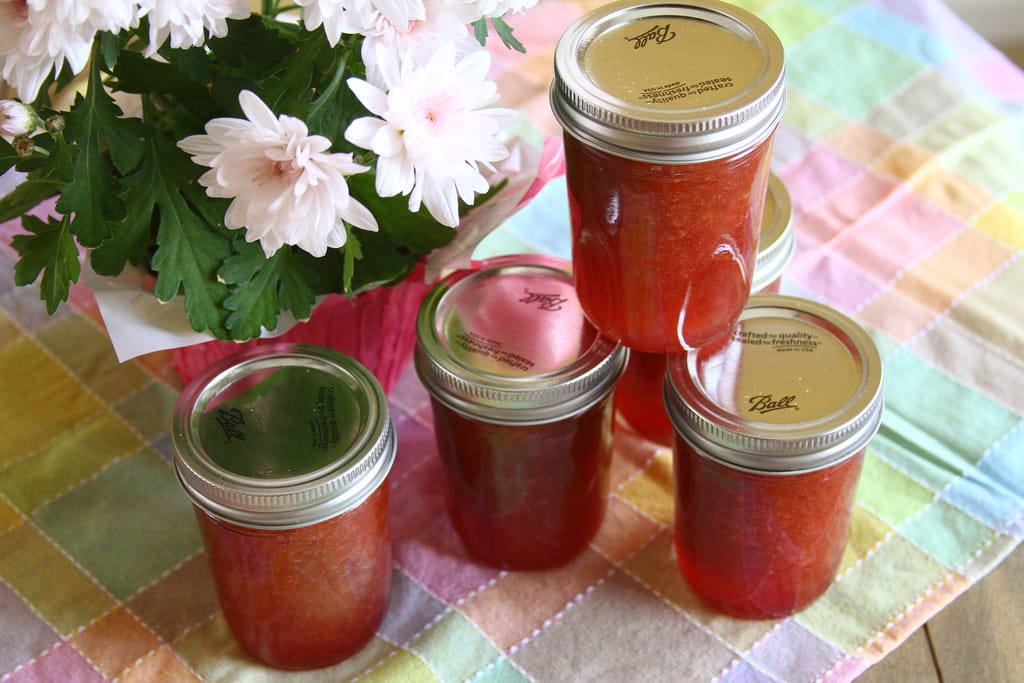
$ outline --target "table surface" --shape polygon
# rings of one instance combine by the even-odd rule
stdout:
[[[426,394],[408,367],[389,394],[401,446],[392,476],[393,601],[376,639],[354,659],[330,669],[291,675],[268,671],[245,656],[234,642],[219,611],[191,510],[169,467],[168,419],[180,385],[165,352],[118,364],[89,291],[77,287],[70,304],[49,318],[34,289],[13,287],[12,224],[0,227],[0,602],[0,681],[206,680],[397,681],[848,681],[1007,681],[1024,679],[1016,645],[1024,628],[1019,587],[1024,565],[1024,464],[1024,325],[1019,301],[1024,275],[1024,75],[936,0],[742,0],[776,29],[787,48],[788,110],[777,136],[772,165],[792,193],[799,250],[786,276],[786,291],[827,302],[861,322],[881,348],[886,370],[886,416],[868,451],[840,576],[820,601],[789,619],[761,623],[729,619],[704,608],[680,578],[670,551],[671,467],[669,454],[618,425],[608,517],[590,548],[565,570],[535,573],[494,572],[469,560],[446,520]],[[554,43],[569,21],[597,2],[545,0],[517,22],[527,55],[501,55],[494,67],[507,103],[525,112],[528,135],[557,135],[545,99]],[[480,254],[519,251],[564,253],[568,241],[563,185],[557,179],[481,247]]]

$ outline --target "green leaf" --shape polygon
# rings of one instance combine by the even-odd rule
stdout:
[[[472,23],[474,31],[474,36],[477,41],[482,47],[486,45],[486,41],[489,34],[486,17],[481,17]]]
[[[90,262],[95,272],[101,275],[115,276],[121,273],[127,262],[137,265],[148,264],[154,232],[154,213],[156,206],[150,192],[153,170],[147,161],[137,174],[126,178],[125,183],[126,220],[111,225],[110,237],[91,250]]]
[[[22,159],[10,143],[0,137],[0,175],[11,168]]]
[[[229,30],[227,35],[208,40],[205,45],[224,66],[232,67],[249,76],[260,76],[258,69],[277,69],[282,61],[293,51],[293,46],[281,31],[275,30],[273,21],[266,21],[260,16],[253,15],[243,20],[227,20]]]
[[[116,35],[106,31],[103,31],[98,34],[99,44],[99,52],[102,56],[104,65],[107,70],[111,70],[115,68],[120,52],[120,43]]]
[[[32,215],[24,215],[21,224],[31,234],[18,234],[13,237],[12,244],[21,257],[14,269],[15,283],[20,286],[32,283],[43,273],[40,289],[40,298],[45,301],[48,314],[53,315],[61,303],[68,300],[71,282],[77,282],[80,274],[80,266],[77,247],[71,234],[67,217],[58,218],[50,216],[46,222]]]
[[[377,287],[396,283],[412,270],[416,262],[415,255],[401,248],[384,232],[376,232],[358,231],[361,258],[354,262],[355,270],[350,282],[346,283],[346,292],[354,294]]]
[[[34,179],[29,177],[0,200],[0,222],[5,222],[22,215],[34,208],[47,199],[57,195],[64,184],[58,180],[49,177]]]
[[[137,166],[145,152],[144,138],[148,137],[149,129],[139,119],[125,116],[104,87],[95,49],[90,69],[88,91],[84,98],[80,93],[76,98],[75,104],[66,116],[65,136],[83,150],[90,147],[97,156],[101,150],[100,143],[104,143],[114,166],[123,175]]]
[[[351,292],[351,284],[355,273],[356,261],[363,259],[363,254],[360,241],[354,234],[350,225],[345,224],[345,227],[347,235],[346,242],[342,249],[343,255],[343,273],[342,280],[344,292]]]
[[[425,254],[452,241],[456,235],[455,229],[438,224],[424,208],[414,214],[408,210],[408,198],[404,196],[384,197],[377,195],[374,186],[374,177],[372,173],[361,173],[347,178],[351,194],[366,206],[376,217],[382,231],[396,242],[419,254]]]
[[[125,228],[129,235],[141,230],[156,216],[157,226],[156,249],[152,258],[152,267],[158,274],[155,293],[161,301],[167,301],[184,291],[186,312],[193,329],[197,331],[207,330],[223,340],[229,337],[225,324],[226,313],[222,304],[229,294],[228,287],[217,279],[217,270],[232,250],[224,227],[208,222],[207,215],[223,215],[225,202],[215,202],[219,208],[208,206],[213,203],[197,185],[182,182],[182,178],[194,174],[195,170],[187,156],[169,140],[158,136],[148,142],[150,149],[139,171],[125,180],[127,191],[144,197],[137,215],[131,216]]]
[[[492,19],[492,23],[503,44],[506,48],[513,49],[521,53],[526,53],[525,47],[514,37],[512,27],[507,24],[502,17],[496,17]]]
[[[194,80],[189,71],[184,71],[175,65],[180,62],[187,62],[191,69],[199,68],[193,64],[194,57],[178,59],[173,63],[164,62],[146,58],[141,53],[126,50],[120,57],[117,68],[116,79],[113,84],[120,91],[139,94],[153,92],[155,82],[160,84],[158,93],[199,101],[210,99],[202,81]]]
[[[58,195],[71,174],[72,158],[71,146],[64,144],[59,135],[56,140],[45,136],[38,136],[40,147],[48,148],[48,154],[20,160],[15,167],[18,171],[28,171],[26,178],[10,192],[0,199],[0,222],[5,222],[26,213],[47,199]]]
[[[286,246],[267,259],[258,243],[249,243],[242,240],[235,240],[236,255],[228,258],[220,271],[220,276],[229,284],[236,285],[232,293],[225,302],[225,307],[232,312],[227,321],[227,326],[234,338],[250,338],[258,336],[263,329],[276,330],[279,313],[283,310],[290,310],[298,320],[310,317],[315,300],[315,294],[308,281],[313,275],[304,271],[300,260],[294,258],[292,249]]]
[[[103,86],[98,63],[98,53],[94,50],[89,79],[89,87],[86,95],[78,94],[74,105],[65,117],[66,121],[65,135],[77,148],[70,182],[64,187],[56,209],[65,215],[74,214],[72,229],[81,245],[89,247],[97,246],[110,236],[110,224],[124,219],[126,208],[119,196],[120,187],[114,174],[114,169],[123,174],[128,172],[142,160],[145,149],[142,139],[148,128],[138,119],[121,117],[122,113]]]

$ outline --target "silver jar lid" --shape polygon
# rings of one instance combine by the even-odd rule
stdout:
[[[259,346],[226,358],[193,379],[184,389],[176,406],[173,421],[174,462],[178,477],[191,500],[206,513],[232,523],[258,528],[287,528],[305,526],[334,517],[359,505],[382,484],[395,458],[396,439],[385,395],[377,379],[360,363],[341,353],[323,347],[282,343]]]
[[[541,255],[511,255],[485,260],[476,269],[456,271],[439,282],[426,296],[418,316],[415,365],[422,382],[435,399],[461,413],[494,422],[517,424],[541,423],[568,417],[586,409],[611,391],[627,360],[627,349],[604,336],[584,317],[574,287],[568,261]]]
[[[768,183],[758,250],[751,290],[755,294],[782,275],[794,256],[796,244],[795,234],[792,228],[792,205],[789,193],[781,178],[771,172]]]
[[[862,328],[846,316],[821,303],[788,296],[761,294],[752,296],[731,336],[721,344],[670,359],[665,388],[665,403],[676,431],[704,455],[734,468],[776,474],[799,473],[823,468],[845,459],[862,449],[877,431],[883,410],[882,363],[877,348]]]
[[[568,133],[595,147],[622,157],[666,163],[690,163],[730,156],[758,144],[773,132],[785,108],[784,51],[778,36],[762,19],[733,5],[715,0],[665,2],[625,0],[603,5],[580,17],[564,32],[556,48],[550,98],[554,116]]]

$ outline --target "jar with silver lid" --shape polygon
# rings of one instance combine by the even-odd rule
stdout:
[[[552,111],[564,131],[576,287],[585,313],[602,332],[638,351],[674,354],[701,346],[729,330],[749,296],[757,252],[773,137],[785,106],[784,51],[776,34],[758,17],[728,3],[711,0],[680,2],[624,0],[600,6],[572,24],[557,43],[550,96]]]
[[[474,268],[454,272],[430,290],[419,312],[415,366],[430,395],[437,443],[444,467],[449,516],[469,552],[486,563],[507,569],[541,569],[565,564],[586,548],[602,521],[607,500],[611,454],[612,389],[626,361],[627,350],[599,333],[584,317],[575,294],[568,262],[550,257],[527,255],[492,258]]]
[[[236,639],[253,656],[271,666],[286,669],[310,669],[334,664],[358,652],[374,635],[386,612],[390,594],[391,566],[387,476],[395,457],[396,442],[386,398],[376,378],[353,358],[323,347],[270,343],[227,357],[193,379],[184,389],[175,408],[173,425],[174,465],[183,488],[194,504],[223,612]]]
[[[678,564],[690,586],[708,603],[729,614],[751,618],[780,618],[806,607],[832,584],[846,544],[855,491],[866,447],[880,425],[883,408],[882,363],[873,341],[854,321],[824,304],[794,297],[764,294],[752,296],[731,337],[720,345],[682,355],[670,361],[664,389],[666,405],[676,433],[673,449],[676,493],[674,536]]]

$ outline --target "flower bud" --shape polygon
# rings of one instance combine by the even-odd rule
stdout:
[[[58,113],[47,118],[45,122],[45,126],[48,133],[52,135],[56,134],[64,130],[65,126],[65,120],[63,116]]]
[[[28,138],[23,137],[15,140],[13,146],[17,154],[21,157],[27,157],[32,156],[36,148],[34,142]]]
[[[0,134],[9,139],[22,135],[27,135],[36,129],[36,114],[29,105],[14,99],[0,99]]]
[[[31,134],[36,128],[38,117],[30,106],[16,100],[0,100],[0,135],[9,140],[21,136]]]

